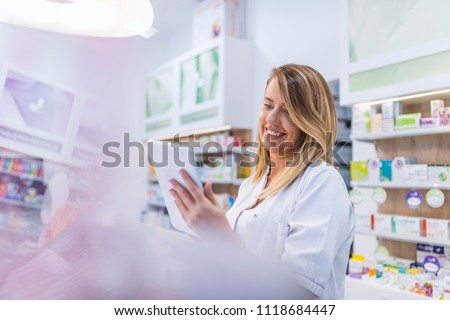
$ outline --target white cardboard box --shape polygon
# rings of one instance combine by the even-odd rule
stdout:
[[[196,47],[206,44],[210,41],[225,36],[239,38],[243,39],[246,38],[246,14],[247,0],[207,0],[198,4],[198,5],[194,11],[193,22],[193,46]]]

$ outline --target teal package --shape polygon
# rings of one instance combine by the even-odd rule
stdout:
[[[380,181],[383,182],[387,182],[392,181],[392,160],[380,160],[381,165],[380,168]]]

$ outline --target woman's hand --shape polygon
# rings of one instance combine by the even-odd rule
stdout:
[[[169,191],[174,198],[176,204],[184,219],[191,228],[200,236],[206,235],[207,236],[216,235],[217,232],[228,235],[234,234],[225,216],[225,212],[218,204],[212,191],[212,183],[208,182],[205,186],[205,192],[202,191],[185,170],[181,169],[181,175],[187,186],[186,188],[174,179],[169,180],[173,188]]]

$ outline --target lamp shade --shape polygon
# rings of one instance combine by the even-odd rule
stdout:
[[[127,37],[140,34],[144,34],[150,30],[154,19],[154,14],[152,6],[149,0],[0,0],[0,22],[44,30],[54,32],[85,36],[106,37]]]

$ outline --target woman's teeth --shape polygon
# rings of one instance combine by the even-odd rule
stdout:
[[[267,131],[269,135],[278,137],[282,135],[282,133],[276,132],[269,130],[267,130]]]

